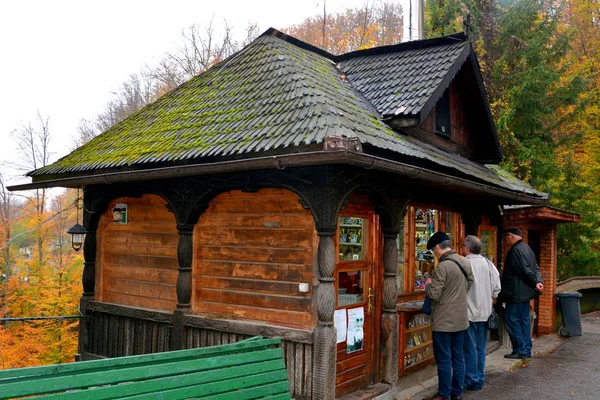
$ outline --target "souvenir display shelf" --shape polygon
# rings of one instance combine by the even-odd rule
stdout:
[[[432,334],[430,320],[430,316],[421,312],[422,301],[415,301],[413,302],[397,304],[397,310],[399,318],[399,375],[402,376],[431,364],[434,362]]]
[[[363,244],[364,244],[363,225],[363,218],[357,217],[347,217],[340,217],[339,240],[339,261],[356,261],[365,259]]]

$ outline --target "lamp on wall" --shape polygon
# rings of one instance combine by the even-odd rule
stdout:
[[[78,189],[78,196],[76,202],[76,213],[77,217],[76,224],[71,227],[67,232],[72,236],[72,247],[75,251],[79,251],[82,246],[84,242],[84,237],[87,232],[85,228],[79,224],[78,220],[80,207],[79,204],[80,200],[79,193]]]

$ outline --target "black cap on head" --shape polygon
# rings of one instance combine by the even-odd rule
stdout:
[[[522,232],[519,228],[515,227],[509,227],[504,230],[504,234],[506,234],[510,233],[520,237],[522,237]]]
[[[435,232],[428,241],[427,244],[427,249],[430,250],[432,249],[441,242],[450,240],[450,238],[446,233],[442,232]]]

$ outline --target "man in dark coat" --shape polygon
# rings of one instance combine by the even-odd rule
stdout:
[[[432,305],[431,323],[432,329],[434,354],[437,365],[439,390],[435,396],[425,400],[460,400],[462,395],[465,376],[465,364],[463,352],[465,330],[469,327],[467,293],[473,281],[473,275],[470,262],[464,257],[457,254],[451,247],[450,237],[445,232],[437,232],[428,240],[427,249],[433,251],[439,262],[433,272],[431,280],[427,285],[425,289],[427,297],[431,299]]]
[[[530,300],[538,296],[544,288],[539,267],[532,249],[522,240],[522,233],[520,229],[512,227],[504,230],[504,242],[509,248],[504,265],[501,282],[502,289],[500,295],[501,301],[506,303],[504,319],[507,330],[510,337],[513,349],[513,353],[505,355],[505,358],[517,359],[522,358],[532,358],[532,346],[530,316]]]

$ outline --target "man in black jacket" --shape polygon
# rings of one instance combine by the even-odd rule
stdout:
[[[504,317],[506,326],[513,348],[513,353],[505,355],[505,358],[517,359],[522,358],[531,358],[532,348],[531,331],[529,310],[530,300],[538,296],[543,289],[543,283],[539,267],[532,249],[522,240],[522,233],[520,228],[505,228],[504,235],[505,245],[510,247],[504,265],[501,282],[502,289],[500,295],[501,301],[507,303]]]

